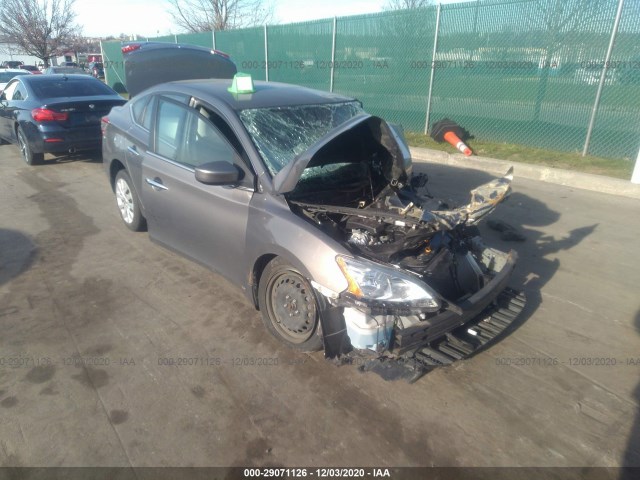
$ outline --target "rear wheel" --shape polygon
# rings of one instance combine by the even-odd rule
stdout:
[[[292,348],[302,351],[314,351],[321,350],[323,345],[319,324],[320,314],[320,308],[313,288],[307,279],[296,269],[280,258],[274,258],[265,268],[260,280],[258,295],[259,305],[261,311],[263,322],[271,334],[283,343]]]
[[[146,227],[146,220],[142,214],[138,198],[132,186],[132,182],[127,172],[123,169],[118,172],[115,179],[115,194],[118,207],[122,220],[129,229],[133,231],[143,231]]]
[[[23,159],[27,164],[31,166],[41,164],[44,160],[44,153],[34,153],[30,145],[26,136],[21,128],[18,128],[17,133],[18,145]]]

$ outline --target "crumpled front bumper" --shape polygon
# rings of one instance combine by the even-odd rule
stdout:
[[[469,356],[506,330],[522,311],[526,301],[524,294],[507,287],[517,261],[517,253],[511,250],[506,256],[502,269],[481,289],[463,301],[455,305],[449,305],[447,309],[437,315],[405,328],[395,325],[385,351],[376,355],[373,351],[361,368],[366,371],[374,371],[387,379],[402,378],[413,381],[435,367],[446,365]],[[345,341],[337,342],[340,333],[334,329],[333,344],[324,343],[327,357],[334,357],[335,347],[339,345],[344,349]],[[363,359],[361,351],[349,353],[344,361],[349,364],[351,358]],[[397,312],[387,311],[388,314],[401,316],[405,314],[402,308]],[[348,308],[354,306],[348,302],[340,306]]]
[[[520,314],[524,308],[526,301],[524,294],[507,287],[499,293],[495,300],[477,315],[463,324],[447,332],[443,335],[433,340],[426,340],[401,349],[403,353],[397,356],[381,356],[369,359],[360,364],[360,370],[365,371],[371,371],[378,374],[387,380],[404,379],[411,383],[435,368],[448,365],[454,362],[468,357],[504,332]]]
[[[433,342],[458,327],[476,319],[482,314],[487,315],[485,311],[506,288],[517,262],[517,254],[513,250],[508,253],[504,267],[480,290],[464,301],[436,316],[429,319],[426,325],[417,325],[403,329],[396,328],[394,332],[394,338],[391,346],[395,354],[401,354],[418,347]]]

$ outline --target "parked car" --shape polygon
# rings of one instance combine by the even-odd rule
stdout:
[[[286,84],[258,82],[239,75],[233,80],[196,80],[165,83],[151,88],[103,118],[103,162],[124,224],[133,231],[148,229],[151,239],[214,270],[241,287],[249,301],[260,311],[267,330],[286,345],[305,352],[324,348],[327,358],[347,354],[351,349],[376,359],[394,359],[397,367],[415,378],[434,366],[465,357],[503,331],[524,307],[524,297],[506,287],[518,258],[514,250],[507,253],[485,246],[475,225],[507,197],[510,191],[511,173],[472,191],[470,204],[457,208],[447,207],[420,191],[424,176],[413,176],[410,153],[399,128],[363,111],[360,102],[348,97]]]
[[[41,163],[44,158],[44,153],[65,153],[83,150],[99,149],[101,145],[100,118],[109,112],[112,107],[124,104],[125,100],[112,89],[100,81],[85,75],[32,75],[22,70],[22,75],[10,80],[0,97],[0,139],[18,145],[25,162],[30,165]]]
[[[9,81],[13,78],[17,76],[24,75],[29,75],[29,72],[21,69],[0,69],[0,93],[3,91]]]
[[[104,78],[104,72],[103,63],[101,62],[90,62],[88,68],[89,72],[96,78]]]
[[[71,74],[90,75],[86,71],[79,67],[67,66],[51,66],[46,69],[41,73],[46,74]]]
[[[32,74],[41,74],[42,72],[36,66],[32,65],[21,65],[19,68],[27,71],[31,73]]]
[[[23,65],[23,61],[15,61],[11,60],[9,61],[4,61],[0,64],[0,68],[18,69],[19,68]]]
[[[165,82],[189,79],[222,78],[231,79],[238,72],[235,64],[228,55],[220,51],[187,44],[175,44],[156,42],[132,42],[125,44],[122,48],[127,92],[131,98],[150,86]]]

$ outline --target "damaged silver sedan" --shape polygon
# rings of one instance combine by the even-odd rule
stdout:
[[[261,314],[267,329],[280,341],[303,352],[323,349],[328,358],[350,359],[355,355],[369,359],[367,367],[391,378],[398,373],[412,380],[434,367],[466,357],[502,332],[524,307],[524,297],[507,286],[518,256],[496,250],[484,245],[475,225],[509,195],[512,172],[472,191],[469,205],[452,208],[424,193],[425,175],[413,175],[410,153],[399,129],[365,112],[358,101],[338,95],[285,84],[257,82],[240,91],[231,80],[198,80],[161,84],[144,92],[103,119],[103,160],[124,223],[132,230],[148,229],[151,239],[214,270],[240,286]]]

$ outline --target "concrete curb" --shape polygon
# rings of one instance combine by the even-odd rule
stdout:
[[[414,161],[432,162],[460,168],[468,168],[485,171],[498,175],[504,174],[510,166],[514,166],[515,177],[531,179],[565,186],[632,198],[640,199],[640,185],[634,184],[629,181],[597,175],[522,163],[501,160],[478,156],[466,157],[460,154],[450,154],[446,152],[423,148],[411,147],[410,150]]]

